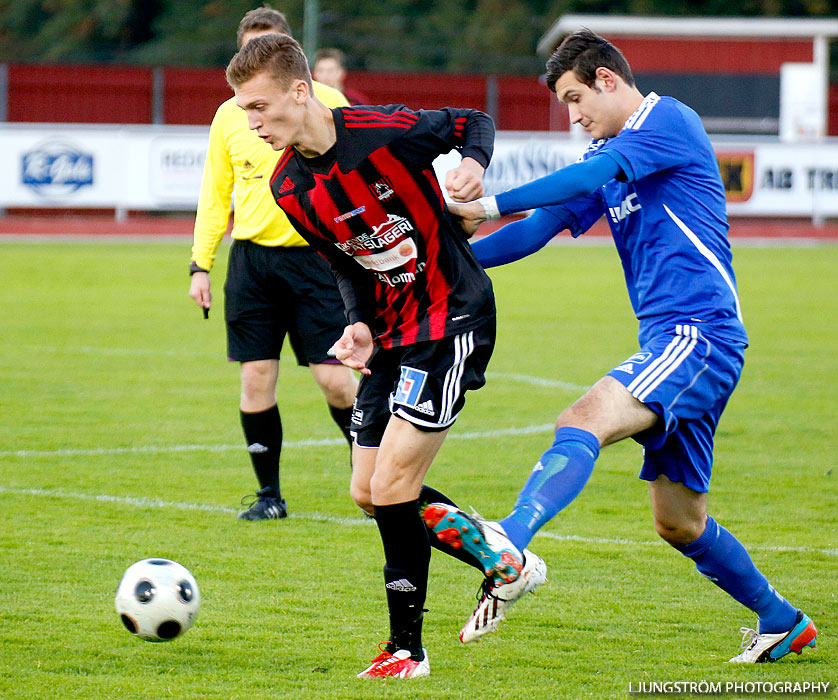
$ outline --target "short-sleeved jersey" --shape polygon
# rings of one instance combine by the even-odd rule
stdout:
[[[303,246],[307,243],[298,235],[282,212],[275,205],[268,185],[270,176],[281,154],[261,139],[249,128],[246,113],[231,98],[220,105],[212,121],[195,222],[192,258],[203,269],[210,270],[214,262],[217,249],[227,229],[232,201],[235,197],[235,215],[232,238],[242,240],[249,240],[260,245],[291,247]],[[347,100],[338,90],[314,81],[314,94],[329,107],[347,106]]]
[[[605,212],[623,266],[629,296],[639,323],[641,345],[660,330],[682,324],[709,324],[715,333],[727,339],[747,343],[732,265],[724,192],[715,153],[697,114],[678,100],[650,93],[615,137],[592,142],[582,159],[604,152],[616,160],[625,176],[608,182],[592,195],[558,206],[573,213],[572,233],[579,236]]]
[[[489,116],[474,110],[447,108],[441,110],[413,111],[399,104],[380,107],[363,106],[333,109],[337,142],[325,155],[307,159],[290,146],[278,163],[270,182],[275,199],[299,233],[329,261],[335,272],[350,322],[363,321],[370,326],[376,342],[384,349],[437,339],[472,330],[496,314],[490,281],[461,232],[448,215],[432,163],[437,156],[455,149],[487,166],[493,149],[494,126]]]

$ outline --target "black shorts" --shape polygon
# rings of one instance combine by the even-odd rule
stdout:
[[[391,415],[399,416],[425,431],[440,431],[452,426],[465,402],[465,391],[478,389],[485,384],[484,374],[494,347],[496,325],[493,317],[477,329],[442,339],[389,349],[376,347],[367,365],[372,374],[362,376],[353,407],[350,428],[357,444],[362,447],[378,447]]]
[[[225,312],[227,331],[228,359],[241,362],[279,358],[284,339],[288,335],[299,365],[331,361],[326,352],[342,334],[346,325],[343,302],[333,274],[328,264],[310,247],[273,247],[237,240],[231,245],[225,290]]]

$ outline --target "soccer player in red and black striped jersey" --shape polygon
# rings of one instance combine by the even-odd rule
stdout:
[[[353,409],[353,500],[376,519],[384,547],[386,592],[390,617],[390,640],[360,677],[416,677],[429,674],[428,658],[420,640],[431,544],[419,511],[429,487],[423,486],[424,476],[464,403],[464,391],[482,387],[495,336],[495,306],[491,284],[462,233],[449,216],[431,161],[455,148],[462,154],[462,164],[447,174],[446,189],[455,201],[470,201],[483,193],[482,176],[493,149],[494,126],[489,116],[474,110],[449,108],[433,111],[414,111],[401,106],[328,108],[312,94],[310,73],[303,51],[291,37],[274,35],[253,39],[231,60],[226,76],[256,133],[275,149],[286,149],[270,180],[274,197],[302,237],[331,263],[342,294],[349,324],[334,348],[337,358],[363,374]],[[501,545],[480,566],[489,575],[516,579],[521,566],[519,551],[506,552]]]

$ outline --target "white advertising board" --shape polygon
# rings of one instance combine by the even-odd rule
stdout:
[[[140,127],[49,125],[7,125],[0,126],[0,207],[151,209],[191,210],[196,207],[208,137],[208,128],[176,127]]]
[[[714,145],[726,191],[728,213],[733,216],[782,216],[820,219],[838,216],[838,138],[793,144],[757,139],[743,140],[714,140]],[[493,159],[484,179],[488,194],[494,194],[529,181],[576,161],[587,144],[553,135],[500,133],[497,139]]]
[[[103,208],[149,210],[194,210],[197,203],[208,136],[208,127],[11,124],[0,125],[0,208]],[[714,141],[727,194],[729,213],[734,216],[782,216],[820,219],[838,216],[838,138],[796,144],[744,139]],[[493,194],[523,184],[575,161],[584,150],[586,142],[567,138],[562,134],[498,132],[494,157],[485,177],[486,192]],[[459,161],[456,154],[440,157],[434,165],[442,183],[446,172]]]

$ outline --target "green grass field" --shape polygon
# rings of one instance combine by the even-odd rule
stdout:
[[[741,667],[722,663],[738,651],[740,625],[754,626],[754,617],[695,572],[693,564],[656,540],[645,483],[636,478],[641,449],[630,440],[605,450],[584,493],[532,541],[549,566],[549,583],[513,609],[498,633],[467,647],[456,640],[480,581],[476,572],[438,554],[433,557],[425,630],[433,675],[423,680],[371,682],[354,679],[387,635],[378,534],[348,499],[348,453],[307,370],[283,361],[279,395],[286,437],[281,476],[291,515],[285,520],[254,524],[235,521],[240,497],[256,488],[238,424],[238,367],[225,361],[222,304],[223,266],[212,273],[216,305],[206,322],[186,294],[189,242],[57,242],[0,242],[0,502],[5,520],[0,535],[0,698],[127,700],[293,698],[335,700],[370,698],[475,699],[629,698],[631,686],[654,681],[718,682],[797,681],[838,683],[836,572],[838,568],[838,500],[835,415],[838,368],[838,248],[735,248],[742,304],[752,341],[743,378],[720,426],[709,510],[741,539],[775,587],[810,614],[820,629],[819,647],[769,666]],[[504,516],[533,464],[551,440],[551,422],[588,384],[636,350],[635,331],[616,254],[610,247],[554,246],[527,260],[492,272],[499,307],[499,337],[486,388],[471,395],[427,481],[490,518]],[[176,559],[196,575],[205,602],[190,633],[169,644],[143,643],[125,632],[113,608],[114,591],[126,566],[150,555]]]

